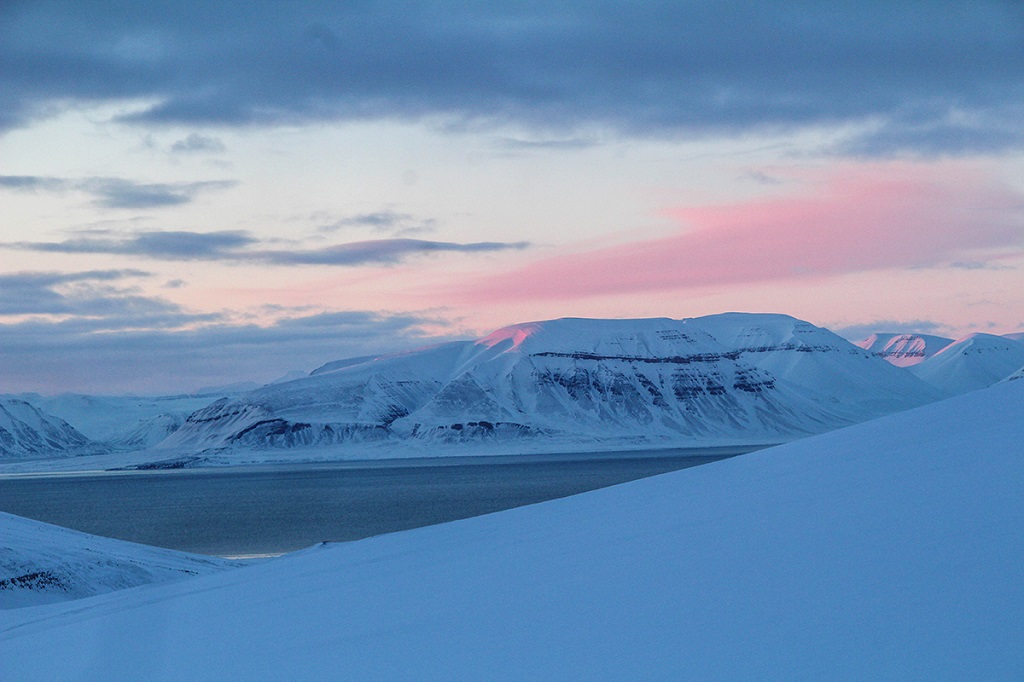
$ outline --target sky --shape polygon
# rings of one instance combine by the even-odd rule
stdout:
[[[1024,5],[1016,1],[929,2],[311,2],[58,2],[0,2],[0,392],[174,393],[240,381],[264,382],[340,358],[393,351],[484,334],[507,324],[560,317],[691,317],[729,311],[786,312],[857,340],[876,330],[961,336],[972,332],[1007,333],[1024,331]]]

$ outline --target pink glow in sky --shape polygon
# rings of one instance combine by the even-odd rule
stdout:
[[[927,268],[964,260],[979,268],[982,261],[1002,258],[1006,249],[1019,250],[1024,239],[1022,195],[967,169],[939,170],[905,164],[887,166],[843,167],[807,184],[797,193],[726,205],[671,208],[667,212],[679,220],[681,230],[677,235],[551,257],[508,272],[483,277],[465,288],[467,300],[482,305],[514,298],[555,299],[678,290],[713,285],[748,285],[797,279],[821,281],[839,275],[877,270]]]

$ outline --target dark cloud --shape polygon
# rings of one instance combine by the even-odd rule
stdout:
[[[61,191],[69,189],[73,186],[69,181],[57,178],[37,176],[7,175],[0,175],[0,187],[18,191]]]
[[[996,271],[1015,270],[1015,266],[1001,263],[994,261],[985,261],[970,260],[966,261],[954,261],[949,263],[947,267],[963,270],[987,270]]]
[[[430,218],[420,219],[410,214],[390,210],[379,211],[348,216],[335,220],[320,227],[321,232],[332,232],[349,228],[369,228],[378,232],[384,232],[399,235],[408,235],[435,231],[436,227],[436,220]]]
[[[75,318],[56,322],[36,320],[0,325],[0,366],[7,368],[0,384],[0,392],[38,391],[44,393],[69,392],[166,394],[192,391],[199,387],[243,381],[266,382],[297,368],[308,372],[330,360],[402,350],[447,339],[427,336],[422,327],[444,328],[445,321],[421,316],[369,311],[351,311],[292,316],[266,326],[210,320],[193,328],[182,328],[184,323],[164,328],[120,327],[117,320]]]
[[[226,151],[226,147],[220,139],[213,137],[206,136],[195,133],[191,133],[185,138],[174,142],[171,147],[171,151],[177,153],[222,153]]]
[[[875,130],[855,135],[839,144],[835,150],[841,154],[868,157],[910,155],[932,157],[996,153],[1004,149],[1024,146],[1024,128],[1012,123],[1012,118],[987,122],[951,122],[932,120],[920,122],[889,122]]]
[[[523,249],[529,246],[528,242],[505,243],[499,242],[455,243],[399,238],[356,242],[312,250],[286,251],[281,250],[254,252],[241,257],[277,265],[326,265],[349,266],[372,264],[390,264],[397,263],[412,255],[441,252],[452,252],[475,253]]]
[[[579,150],[591,148],[600,144],[596,138],[578,137],[535,139],[528,139],[503,137],[496,140],[497,146],[507,150],[520,151],[552,149],[563,150]]]
[[[231,181],[209,181],[170,183],[141,183],[121,178],[105,178],[99,177],[72,179],[38,176],[2,175],[0,179],[0,187],[17,191],[81,191],[93,196],[97,205],[109,208],[148,209],[185,204],[193,200],[202,192],[233,187],[238,183]]]
[[[98,327],[105,329],[149,327],[154,328],[179,326],[186,323],[213,319],[209,316],[188,314],[177,305],[163,299],[140,295],[131,280],[148,277],[149,273],[137,270],[105,270],[74,273],[28,272],[0,275],[0,316],[44,315],[49,316],[67,316],[66,326],[77,325],[92,329]]]
[[[140,209],[179,205],[191,202],[199,193],[209,190],[229,188],[237,184],[232,181],[209,181],[178,183],[137,183],[130,180],[101,178],[84,181],[80,186],[84,190],[96,196],[96,200],[99,205],[110,208],[119,208]]]
[[[531,127],[539,138],[570,139],[585,126],[609,126],[625,134],[715,134],[839,123],[875,123],[872,134],[850,141],[852,153],[960,153],[1022,145],[1018,122],[1024,117],[1024,4],[1005,0],[898,2],[633,2],[404,3],[398,12],[392,3],[250,3],[185,0],[144,3],[44,0],[0,5],[0,126],[10,129],[69,103],[136,98],[156,101],[130,119],[140,123],[216,125],[279,124],[314,120],[423,119],[452,126],[506,124]]]
[[[401,238],[361,241],[313,249],[288,250],[259,248],[263,244],[244,231],[225,231],[206,233],[182,231],[152,231],[123,235],[113,235],[91,232],[86,236],[58,242],[15,243],[3,245],[12,248],[44,252],[104,254],[138,256],[164,260],[213,260],[229,263],[262,263],[274,265],[319,265],[352,266],[374,264],[395,264],[413,255],[440,252],[480,253],[528,248],[528,242],[498,242],[456,243]]]
[[[240,248],[256,243],[256,239],[241,231],[225,231],[206,233],[183,231],[151,231],[124,236],[112,235],[88,236],[57,242],[22,243],[9,245],[18,248],[43,252],[104,254],[142,256],[157,259],[182,260],[199,260],[232,259]]]

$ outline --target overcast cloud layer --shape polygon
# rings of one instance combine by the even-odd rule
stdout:
[[[1024,118],[1024,4],[1011,1],[946,2],[752,3],[716,2],[524,2],[496,7],[489,3],[243,3],[178,0],[172,2],[7,2],[0,5],[0,130],[24,125],[74,101],[89,102],[135,98],[152,102],[132,118],[140,123],[277,124],[322,119],[435,119],[442,125],[479,125],[496,122],[562,130],[597,124],[628,133],[698,135],[849,122],[868,125],[866,131],[846,142],[841,152],[872,155],[908,151],[945,154],[1019,147],[1024,137],[1019,121]],[[180,150],[219,148],[212,138],[183,141]]]
[[[204,315],[203,325],[193,328],[173,328],[187,321],[185,312],[172,307],[165,312],[165,320],[172,329],[162,329],[158,323],[135,329],[117,318],[95,319],[69,318],[62,321],[31,319],[14,324],[0,324],[0,367],[4,368],[0,394],[37,390],[41,386],[60,386],[62,392],[167,394],[191,392],[202,387],[234,383],[240,379],[266,383],[294,370],[309,371],[329,360],[376,354],[418,346],[424,344],[423,324],[437,325],[437,320],[422,316],[359,311],[305,315],[293,313],[270,325],[245,324]]]
[[[0,0],[0,203],[0,390],[183,390],[195,385],[267,379],[341,357],[386,351],[532,319],[562,316],[691,316],[729,309],[774,310],[849,327],[871,320],[906,320],[910,331],[1024,328],[1024,175],[1024,2],[1013,0],[874,2],[633,2],[329,2]]]

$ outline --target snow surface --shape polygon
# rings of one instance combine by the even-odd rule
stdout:
[[[828,331],[785,315],[733,313],[700,318],[624,320],[565,319],[513,325],[476,341],[455,342],[401,354],[330,362],[307,377],[262,388],[197,411],[157,448],[183,453],[206,452],[227,460],[226,450],[242,451],[328,447],[335,457],[423,455],[425,449],[452,454],[481,454],[481,450],[533,452],[778,443],[920,405],[943,396],[940,392]]]
[[[1024,679],[1024,650],[1019,639],[1024,615],[1024,482],[1020,436],[1024,431],[1024,382],[1012,382],[899,414],[725,461],[516,510],[299,553],[249,568],[106,595],[77,602],[0,613],[0,659],[5,677],[18,680],[427,679],[700,679],[897,679]]]
[[[926,361],[909,369],[913,374],[951,396],[991,386],[1006,378],[1024,365],[1024,343],[1004,337],[981,333],[976,333],[963,338],[948,346]]]
[[[1022,379],[1024,379],[1024,365],[1019,369],[1013,373],[1003,380],[1004,382],[1015,381]]]
[[[203,393],[205,394],[152,397],[134,396],[101,396],[78,394],[65,394],[49,397],[32,394],[19,396],[44,412],[57,416],[70,424],[94,442],[122,448],[132,448],[147,447],[166,437],[169,423],[180,425],[189,414],[225,396],[225,393]]]
[[[909,367],[920,363],[931,357],[952,343],[953,339],[938,336],[922,334],[909,334],[875,333],[863,340],[854,344],[898,367]]]
[[[42,411],[25,401],[12,398],[0,397],[0,458],[20,458],[37,456],[59,457],[96,451],[89,439],[63,420]]]
[[[96,536],[0,512],[0,610],[75,599],[146,584],[211,573],[239,565],[228,560],[184,553]]]

